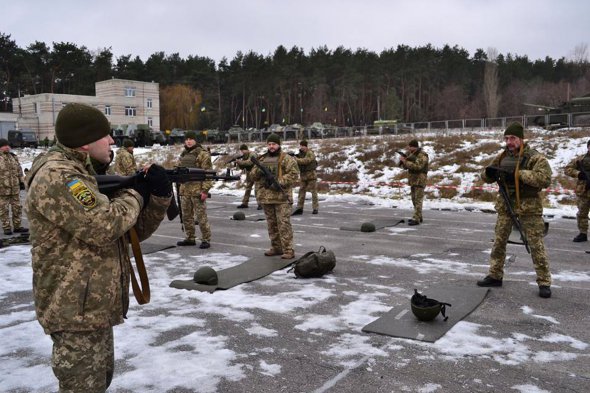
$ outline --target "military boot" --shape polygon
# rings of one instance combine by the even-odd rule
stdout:
[[[550,298],[551,296],[551,291],[550,286],[546,286],[542,285],[540,286],[539,287],[539,296],[542,298]]]
[[[281,255],[283,252],[281,250],[277,250],[273,248],[271,248],[263,253],[265,254],[263,255],[268,256],[272,256]]]
[[[182,240],[177,242],[177,245],[180,246],[192,246],[196,245],[196,241],[193,239],[187,239],[189,238]]]
[[[11,229],[4,229],[4,235],[12,235],[13,233]]]
[[[243,209],[248,208],[248,205],[246,204],[242,204],[244,203],[240,204],[240,205],[236,207],[239,209]]]
[[[207,241],[202,241],[199,247],[201,249],[206,249],[210,248],[210,243]]]
[[[312,214],[316,215],[317,213],[318,215],[318,209],[313,209]]]
[[[29,232],[29,229],[21,226],[22,227],[18,227],[14,229],[14,232],[17,233],[25,233]]]
[[[294,259],[295,257],[294,251],[292,249],[291,251],[287,251],[283,254],[281,255],[281,259]]]
[[[261,205],[258,205],[257,210],[262,210],[263,209]]]
[[[408,220],[408,225],[411,226],[415,226],[420,224],[421,223],[417,220],[411,219]]]
[[[587,239],[587,234],[583,233],[579,233],[578,235],[574,237],[573,242],[585,242],[589,239]]]
[[[496,279],[488,275],[482,280],[477,281],[477,285],[481,287],[501,287],[502,285],[502,279]]]
[[[298,215],[302,215],[303,213],[303,209],[301,208],[297,208],[297,209],[293,211],[292,216]]]

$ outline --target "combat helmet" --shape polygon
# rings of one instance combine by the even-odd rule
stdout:
[[[233,214],[233,220],[245,220],[245,216],[244,212],[238,211]]]
[[[365,222],[361,224],[361,229],[360,227],[361,232],[375,232],[376,228],[375,224],[370,222]]]
[[[216,271],[212,268],[208,266],[203,266],[196,271],[194,275],[194,282],[199,284],[210,285],[218,285],[218,277]]]
[[[411,308],[413,313],[416,317],[418,319],[425,322],[434,320],[440,312],[444,319],[442,320],[447,321],[448,317],[445,313],[446,313],[446,306],[451,307],[451,304],[440,302],[436,300],[427,298],[427,296],[421,294],[414,288],[414,294],[411,298]]]

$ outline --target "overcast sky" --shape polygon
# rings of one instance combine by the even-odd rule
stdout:
[[[99,1],[71,0],[21,0],[3,2],[0,32],[8,34],[22,49],[38,40],[50,46],[54,42],[71,42],[93,51],[109,46],[116,57],[129,54],[140,57],[145,61],[154,52],[179,53],[184,59],[190,55],[208,57],[218,61],[224,57],[232,59],[238,51],[247,52],[251,50],[264,55],[272,54],[278,45],[302,47],[308,54],[310,49],[325,45],[331,50],[341,46],[354,50],[364,48],[377,52],[400,45],[415,47],[430,44],[440,49],[446,44],[462,47],[472,55],[479,48],[495,48],[501,54],[527,55],[531,59],[571,57],[576,47],[590,42],[590,0],[407,0],[218,0],[103,0]]]

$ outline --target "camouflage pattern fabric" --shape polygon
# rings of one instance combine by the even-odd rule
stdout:
[[[246,186],[244,195],[242,200],[242,204],[248,205],[253,186],[254,186],[254,181],[251,175],[251,170],[253,169],[254,165],[250,159],[251,156],[256,157],[255,153],[249,152],[244,154],[241,160],[236,160],[236,166],[241,169],[246,173],[246,180],[245,184]]]
[[[307,191],[311,191],[312,201],[312,209],[316,210],[319,209],[319,202],[317,188],[317,179],[309,180],[305,180],[301,179],[300,183],[300,187],[299,191],[298,198],[297,208],[304,209],[305,198]]]
[[[0,220],[2,223],[3,230],[11,230],[11,220],[12,222],[12,228],[21,228],[22,208],[19,194],[14,195],[0,196]],[[12,212],[12,216],[11,218],[10,212]]]
[[[551,277],[549,269],[549,263],[545,249],[543,236],[544,230],[544,223],[542,218],[543,208],[541,192],[534,197],[520,198],[520,204],[517,204],[515,192],[509,190],[510,201],[516,214],[520,219],[522,228],[529,243],[531,255],[537,276],[537,285],[551,285]],[[490,258],[490,266],[489,275],[494,278],[503,279],[503,267],[505,262],[506,246],[512,227],[512,223],[502,196],[499,194],[494,205],[498,214],[495,232],[495,239]],[[526,143],[523,148],[523,155],[529,156],[520,167],[518,187],[526,186],[535,187],[540,189],[548,187],[551,181],[552,171],[546,158],[541,154],[531,149]],[[502,158],[509,153],[506,149],[492,160],[488,165],[500,167]],[[484,168],[479,176],[487,183],[493,183],[494,179],[487,177]]]
[[[123,322],[129,306],[129,245],[126,233],[135,226],[141,242],[150,236],[157,228],[165,216],[171,198],[160,198],[152,195],[147,206],[143,209],[143,199],[135,190],[121,190],[110,200],[99,191],[87,153],[68,148],[58,143],[45,154],[36,158],[27,177],[28,191],[25,207],[29,222],[33,273],[33,293],[37,318],[47,335],[62,332],[90,332],[108,328]],[[81,356],[86,348],[69,347],[69,351],[76,352]],[[72,377],[61,373],[57,377],[66,380]],[[90,368],[105,367],[93,363]],[[74,391],[94,391],[90,388]],[[72,373],[80,373],[76,368]]]
[[[304,209],[305,198],[307,191],[311,192],[312,200],[312,209],[319,209],[319,206],[317,190],[317,171],[316,173],[317,162],[316,157],[312,150],[308,148],[307,152],[300,152],[295,158],[300,171],[300,186],[298,198],[297,208]]]
[[[420,186],[424,187],[426,184],[429,160],[428,155],[420,149],[418,149],[413,153],[409,153],[407,158],[405,162],[400,164],[404,168],[408,170],[408,184],[411,186]]]
[[[198,223],[202,238],[200,240],[210,242],[211,238],[211,230],[206,211],[206,201],[201,201],[200,196],[181,196],[181,206],[183,217],[183,223],[186,239],[195,240],[195,216]]]
[[[114,350],[113,331],[111,327],[88,332],[55,332],[51,336],[53,342],[52,365],[53,371],[59,381],[59,392],[77,392],[104,393],[111,383],[114,372]]]
[[[578,166],[578,162],[581,162],[584,167],[590,166],[590,154],[586,154],[577,157],[565,166],[564,172],[566,175],[577,179],[575,191],[577,196],[577,205],[578,209],[577,216],[577,226],[580,233],[587,234],[588,228],[588,215],[590,211],[590,188],[587,188],[587,181],[578,179],[578,175],[580,171]],[[590,173],[590,169],[586,171]]]
[[[258,167],[252,169],[252,176],[256,183],[257,190],[256,194],[259,204],[276,204],[291,203],[292,199],[292,190],[293,184],[299,179],[299,170],[295,159],[280,150],[280,154],[276,156],[271,156],[267,154],[262,155],[259,159],[262,165],[265,165],[275,176],[283,188],[285,192],[274,190],[267,187],[262,173]]]
[[[424,196],[424,186],[411,186],[411,198],[414,208],[413,219],[418,222],[421,222],[423,218],[422,213],[423,202]]]
[[[135,174],[138,169],[133,154],[128,151],[126,147],[122,147],[117,150],[115,161],[114,170],[115,173],[122,176],[131,176]]]
[[[284,253],[293,253],[293,234],[292,227],[290,222],[291,208],[290,204],[262,204],[267,222],[269,237],[271,241],[271,246],[274,250],[283,252]]]
[[[10,152],[0,152],[0,219],[4,230],[11,230],[11,221],[10,212],[12,212],[12,223],[14,228],[19,228],[21,225],[22,210],[19,196],[20,190],[20,185],[24,180],[22,169],[16,155]]]

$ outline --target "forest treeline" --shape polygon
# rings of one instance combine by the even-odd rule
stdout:
[[[177,53],[154,52],[145,62],[138,56],[126,55],[115,58],[110,47],[95,51],[69,42],[55,42],[50,45],[37,41],[24,48],[18,47],[10,35],[0,32],[0,111],[12,111],[11,97],[27,94],[54,93],[94,95],[94,82],[114,78],[159,82],[161,98],[161,128],[166,129],[177,127],[186,129],[227,128],[234,124],[259,128],[276,123],[286,124],[319,122],[343,126],[371,124],[377,119],[396,119],[402,122],[503,116],[528,113],[535,109],[523,105],[529,103],[556,106],[570,98],[590,93],[590,69],[586,43],[574,48],[572,58],[530,60],[527,56],[498,54],[494,48],[476,50],[472,57],[467,50],[457,46],[438,48],[428,45],[414,48],[402,45],[376,53],[370,50],[318,47],[306,53],[300,48],[277,47],[271,55],[238,52],[232,59],[223,59],[217,63],[212,59],[195,55],[183,58]]]

